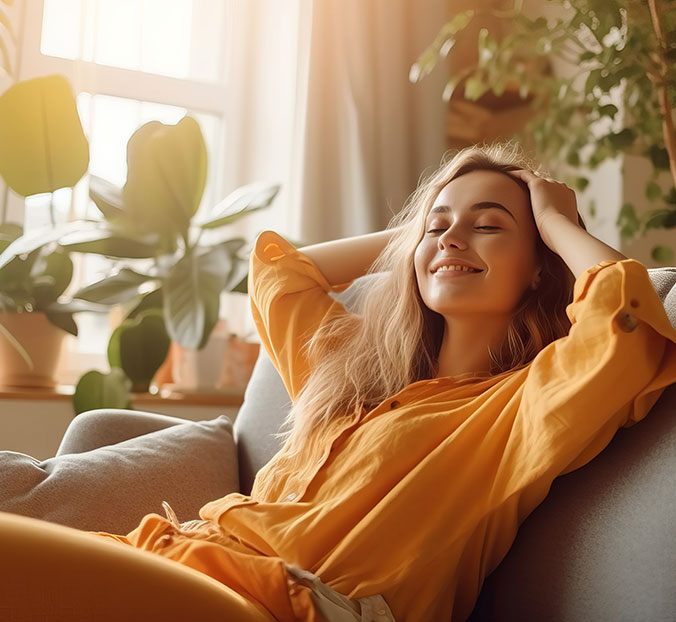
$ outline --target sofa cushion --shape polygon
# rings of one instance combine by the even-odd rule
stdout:
[[[198,511],[205,503],[238,490],[238,474],[231,419],[223,415],[209,421],[186,422],[117,443],[78,453],[67,453],[42,461],[18,452],[0,451],[0,510],[37,518],[84,530],[126,534],[137,526],[143,516],[154,512],[165,516],[161,501],[166,500],[174,510],[181,522],[199,518]]]

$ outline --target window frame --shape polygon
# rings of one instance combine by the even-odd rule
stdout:
[[[95,62],[49,56],[41,52],[44,0],[32,0],[23,4],[18,52],[18,82],[46,75],[61,74],[69,81],[76,101],[80,93],[85,92],[92,96],[103,95],[181,107],[191,112],[213,115],[220,120],[218,153],[213,154],[213,192],[216,197],[223,196],[224,177],[223,164],[225,157],[225,133],[228,121],[229,63],[227,42],[232,25],[230,2],[226,3],[222,28],[223,35],[218,52],[223,59],[220,83],[178,78],[136,70],[99,64]],[[68,334],[58,376],[67,384],[74,383],[81,374],[93,367],[101,368],[108,366],[106,353],[92,353],[78,350],[76,338]],[[24,223],[24,198],[9,191],[8,195],[7,217],[10,221]],[[77,218],[75,203],[86,200],[89,172],[85,174],[72,190],[69,220]],[[77,254],[73,257],[75,269],[70,291],[82,286],[84,276],[80,258]],[[120,319],[114,311],[109,317],[112,325]]]

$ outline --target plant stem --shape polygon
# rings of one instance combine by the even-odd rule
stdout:
[[[657,86],[658,93],[658,98],[663,116],[662,123],[662,127],[665,145],[669,158],[671,177],[676,188],[676,136],[669,97],[667,89],[666,79],[668,74],[667,70],[666,53],[667,48],[660,22],[660,11],[659,0],[648,0],[650,11],[652,24],[655,32],[658,44],[658,50],[657,54],[660,66],[661,79]]]
[[[35,368],[32,360],[30,356],[23,346],[18,341],[4,325],[0,323],[0,332],[10,343],[20,355],[26,363],[31,371]]]

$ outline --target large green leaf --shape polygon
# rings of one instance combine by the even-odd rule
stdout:
[[[154,309],[142,312],[135,319],[125,319],[113,332],[109,342],[108,357],[111,367],[121,367],[132,383],[132,390],[142,392],[148,390],[149,383],[167,356],[170,344],[170,339],[166,329],[162,311]]]
[[[73,295],[74,298],[106,305],[112,305],[128,301],[138,294],[139,286],[153,279],[152,277],[137,272],[129,268],[124,267],[115,274],[104,278],[96,282],[82,288]]]
[[[33,289],[36,305],[36,310],[42,309],[59,298],[70,284],[73,273],[73,263],[67,253],[58,250],[46,255],[41,254],[34,263],[31,270],[31,276],[35,278],[46,275],[49,279],[34,283]]]
[[[235,292],[246,294],[248,293],[248,271],[243,277],[230,291]]]
[[[21,255],[30,253],[52,242],[56,242],[65,237],[68,233],[80,231],[95,230],[100,230],[100,224],[89,221],[76,221],[54,227],[47,227],[35,230],[16,239],[6,247],[4,251],[0,254],[0,270],[16,257]]]
[[[112,368],[109,374],[105,374],[98,371],[90,371],[83,375],[77,383],[73,397],[73,406],[76,414],[100,408],[112,408],[131,409],[130,395],[131,383],[121,368]]]
[[[175,125],[166,125],[157,121],[147,123],[134,132],[128,143],[127,152],[128,176],[122,191],[122,197],[127,217],[140,232],[162,231],[165,238],[170,232],[187,234],[190,220],[199,207],[206,181],[207,163],[206,147],[198,124],[192,117],[186,116]]]
[[[15,295],[19,291],[24,293],[32,291],[32,280],[30,275],[32,267],[37,260],[40,253],[40,249],[36,249],[30,253],[15,257],[0,269],[0,289],[3,293]]]
[[[161,252],[159,246],[159,239],[156,234],[150,233],[140,236],[132,237],[107,228],[102,227],[97,229],[71,232],[62,236],[59,240],[60,246],[72,252],[78,252],[99,254],[110,257],[123,258],[152,258]]]
[[[0,173],[10,187],[21,196],[26,196],[54,191],[60,188],[74,186],[86,171],[89,164],[88,142],[84,134],[70,86],[63,76],[53,75],[19,82],[7,89],[0,97]]]
[[[56,313],[46,312],[45,314],[47,319],[54,325],[77,337],[78,335],[78,328],[72,315],[68,313]]]
[[[120,219],[124,214],[121,188],[100,177],[90,174],[89,179],[89,195],[104,216],[109,220],[113,220]]]
[[[220,294],[224,288],[231,269],[231,256],[227,249],[222,246],[217,246],[203,254],[189,253],[173,266],[164,284],[164,307],[168,330],[172,340],[189,349],[198,349],[204,346],[218,319]]]
[[[234,222],[246,214],[269,206],[279,191],[281,185],[264,182],[255,182],[236,189],[210,210],[206,215],[195,219],[195,224],[205,229],[220,227]]]
[[[163,300],[162,287],[159,287],[154,290],[137,297],[136,301],[132,306],[126,317],[130,319],[135,317],[145,310],[154,309],[163,310]]]

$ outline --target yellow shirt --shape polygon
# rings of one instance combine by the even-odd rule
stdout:
[[[511,547],[520,524],[546,496],[554,479],[587,463],[606,447],[619,427],[627,427],[643,419],[666,387],[676,381],[676,333],[642,263],[633,259],[601,262],[585,271],[575,282],[573,301],[565,310],[572,323],[569,335],[549,344],[524,368],[490,377],[457,376],[423,380],[410,384],[371,411],[352,414],[317,447],[309,447],[289,478],[275,478],[275,458],[259,472],[251,496],[232,494],[209,503],[200,510],[201,517],[218,523],[242,545],[266,555],[273,555],[313,572],[328,586],[354,599],[382,593],[398,622],[463,621],[471,614],[485,577],[499,564]],[[346,310],[328,294],[344,290],[349,283],[332,287],[314,262],[272,230],[258,236],[250,263],[249,290],[253,315],[263,344],[293,400],[310,372],[300,348],[321,323]],[[276,482],[267,499],[256,494],[263,480]]]

